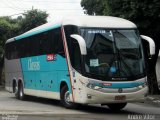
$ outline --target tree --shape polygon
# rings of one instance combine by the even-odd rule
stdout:
[[[24,15],[24,17],[21,21],[20,23],[21,29],[21,31],[19,32],[23,33],[29,30],[31,30],[31,29],[41,25],[47,22],[47,20],[48,14],[46,12],[35,9],[28,11],[22,15]]]
[[[11,28],[11,24],[3,18],[1,16],[0,21],[0,76],[2,75],[3,63],[4,63],[3,58],[3,49],[5,41],[5,40],[10,32],[9,32]],[[1,80],[1,76],[0,79],[0,85],[4,84],[3,83],[2,78]]]
[[[3,66],[4,60],[3,54],[5,41],[13,35],[14,32],[15,34],[15,31],[20,27],[15,23],[8,17],[0,17],[0,84],[2,84],[2,80],[1,78]]]
[[[102,0],[82,0],[81,2],[81,6],[83,6],[83,7],[86,11],[85,12],[90,15],[96,15],[94,14],[98,15],[102,15],[104,11],[105,10],[107,5],[105,1],[107,0],[103,0],[103,3]]]
[[[87,14],[92,15],[93,15],[93,12],[96,15],[108,15],[112,16],[121,17],[129,20],[134,22],[138,27],[139,30],[141,34],[147,35],[151,37],[152,37],[156,44],[156,53],[150,60],[147,56],[148,70],[148,81],[151,95],[152,94],[156,94],[159,92],[156,75],[155,68],[157,60],[160,47],[160,39],[159,41],[160,35],[159,33],[160,29],[160,23],[159,25],[160,17],[160,1],[158,0],[102,0],[82,0],[81,3],[82,7],[85,9]],[[99,9],[102,8],[101,10]],[[98,1],[98,5],[97,3]]]
[[[4,19],[0,18],[0,44],[1,48],[0,49],[2,49],[2,47],[4,43],[4,39],[6,39],[7,35],[8,35],[11,28],[11,24],[7,21]],[[3,50],[0,50],[1,53],[2,51]]]
[[[18,24],[13,22],[11,19],[12,18],[6,17],[1,17],[0,20],[0,54],[2,54],[4,45],[6,40],[11,37],[14,36],[12,35],[17,33],[15,32],[19,29],[19,25]]]
[[[0,55],[2,55],[4,50],[5,41],[10,38],[14,37],[27,31],[31,29],[41,25],[47,22],[47,20],[48,14],[46,12],[34,9],[34,10],[27,11],[27,12],[22,15],[24,16],[19,16],[18,18],[14,19],[13,19],[10,17],[0,17]],[[2,72],[4,60],[3,59],[5,58],[1,57],[0,60],[0,83],[1,85]]]

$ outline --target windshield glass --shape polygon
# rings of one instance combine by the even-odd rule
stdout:
[[[83,28],[79,31],[81,32],[81,36],[85,39],[87,47],[87,54],[85,57],[85,70],[87,75],[96,79],[109,80],[126,80],[135,79],[135,77],[139,77],[143,75],[144,77],[144,63],[141,40],[140,39],[137,31],[135,30],[113,30],[90,28]]]

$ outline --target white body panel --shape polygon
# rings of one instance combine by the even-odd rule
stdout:
[[[24,89],[24,93],[27,95],[33,95],[34,96],[46,98],[55,99],[59,100],[60,98],[60,94],[57,92],[46,91],[40,90],[26,89]]]
[[[154,55],[155,53],[155,43],[152,38],[151,38],[147,36],[141,35],[141,38],[147,41],[148,43],[149,41],[150,54],[150,55]]]

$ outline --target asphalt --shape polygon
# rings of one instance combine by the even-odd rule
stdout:
[[[1,86],[0,84],[0,91],[3,90],[4,90],[4,86]]]
[[[147,99],[145,102],[149,104],[156,105],[154,106],[159,106],[160,108],[160,95],[149,95],[148,94]]]

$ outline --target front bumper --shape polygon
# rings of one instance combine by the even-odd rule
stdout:
[[[145,100],[147,96],[148,91],[148,87],[147,86],[137,91],[128,93],[117,93],[119,92],[111,93],[106,93],[91,89],[90,89],[86,87],[85,88],[85,93],[87,94],[83,94],[83,100],[82,98],[80,103],[87,104],[100,104],[115,103],[133,102],[141,102],[145,101]],[[118,96],[122,96],[122,95],[126,97],[126,99],[124,100],[115,100],[115,97]],[[118,92],[118,89],[117,90]]]

